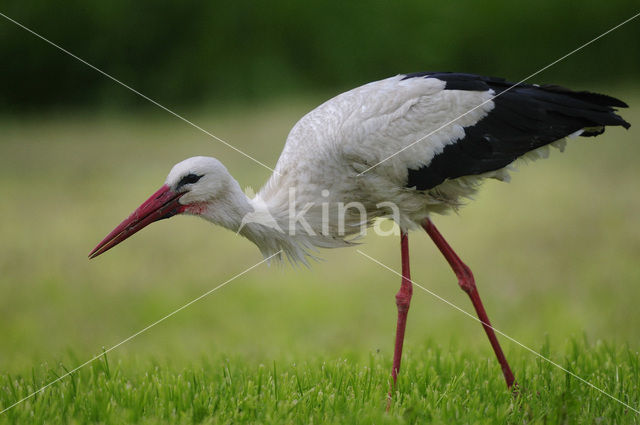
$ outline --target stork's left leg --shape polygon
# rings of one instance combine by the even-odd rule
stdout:
[[[401,237],[401,252],[402,274],[401,286],[399,291],[396,295],[396,303],[398,311],[398,315],[395,344],[392,373],[392,390],[395,385],[400,367],[407,316],[413,291],[410,274],[408,236],[406,232],[402,232]]]
[[[502,369],[508,388],[511,388],[515,382],[514,376],[498,341],[485,310],[479,295],[472,272],[467,265],[463,263],[434,225],[428,218],[422,225],[452,268],[458,279],[460,287],[468,294],[479,318],[488,337]]]

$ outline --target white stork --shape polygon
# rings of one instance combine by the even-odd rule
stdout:
[[[516,382],[480,299],[471,270],[461,261],[430,220],[431,213],[445,213],[460,206],[463,200],[473,195],[485,177],[508,181],[510,165],[520,158],[546,157],[550,145],[562,150],[567,137],[600,135],[606,126],[631,126],[615,112],[614,107],[627,107],[625,103],[612,97],[583,91],[577,92],[556,86],[516,85],[501,79],[468,74],[424,72],[400,75],[367,84],[337,96],[305,115],[291,130],[273,175],[255,197],[249,198],[219,160],[207,157],[194,157],[181,162],[172,168],[163,186],[91,251],[90,258],[100,255],[151,223],[178,214],[197,215],[240,234],[255,243],[265,257],[283,253],[293,262],[306,262],[317,247],[330,248],[353,245],[351,239],[376,218],[389,215],[390,205],[397,206],[399,214],[394,217],[401,230],[402,283],[396,298],[398,317],[392,373],[394,384],[400,367],[406,320],[412,294],[407,231],[421,227],[428,233],[456,274],[460,287],[468,294],[489,338],[509,388]]]

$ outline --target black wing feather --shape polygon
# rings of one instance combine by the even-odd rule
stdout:
[[[447,146],[428,163],[417,169],[409,169],[407,187],[414,187],[420,190],[428,190],[449,179],[497,170],[508,165],[526,153],[565,137],[581,129],[586,129],[581,136],[592,136],[601,134],[608,125],[629,128],[630,124],[615,113],[614,107],[628,107],[625,103],[610,96],[583,91],[577,92],[558,86],[536,86],[528,84],[520,84],[514,87],[514,83],[499,78],[457,73],[424,73],[406,74],[405,78],[436,78],[446,82],[445,90],[492,91],[498,96],[493,101],[496,107],[473,126],[465,127],[465,137]]]

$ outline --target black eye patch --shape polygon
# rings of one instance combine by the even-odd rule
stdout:
[[[199,181],[199,180],[204,176],[191,173],[187,175],[183,177],[182,177],[177,186],[176,189],[178,189],[187,184],[193,184]]]

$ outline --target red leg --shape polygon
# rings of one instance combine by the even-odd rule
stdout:
[[[396,303],[398,310],[398,316],[393,363],[392,374],[393,382],[392,387],[392,391],[397,379],[397,375],[400,368],[406,321],[413,290],[410,275],[408,235],[404,231],[401,235],[401,244],[402,278],[400,290],[396,295]]]
[[[469,296],[486,333],[502,369],[507,385],[511,389],[515,382],[514,376],[506,359],[484,308],[478,292],[472,272],[467,265],[463,263],[434,225],[428,218],[423,224],[423,227],[434,242],[452,268],[458,279],[459,285]]]

